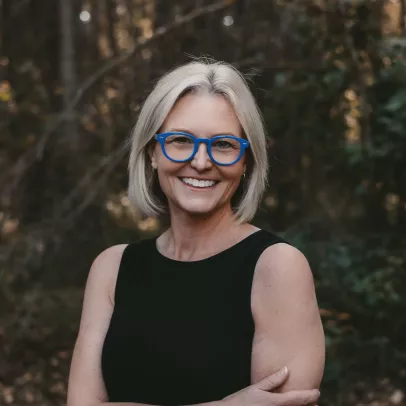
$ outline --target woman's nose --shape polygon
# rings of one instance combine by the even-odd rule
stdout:
[[[212,163],[207,151],[207,146],[204,144],[200,144],[196,153],[194,157],[191,162],[191,164],[195,169],[199,170],[203,170],[208,169],[212,167]]]

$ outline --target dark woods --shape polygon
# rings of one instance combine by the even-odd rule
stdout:
[[[85,0],[0,0],[0,309],[0,404],[64,405],[71,350],[78,326],[84,285],[91,261],[103,248],[156,233],[162,225],[153,218],[143,218],[130,206],[126,194],[127,140],[143,99],[161,74],[196,55],[232,62],[249,77],[265,118],[269,138],[270,186],[255,224],[282,233],[306,253],[315,275],[318,297],[327,337],[327,364],[320,405],[375,405],[406,404],[403,391],[406,378],[406,232],[406,133],[405,0],[247,0],[243,1]]]

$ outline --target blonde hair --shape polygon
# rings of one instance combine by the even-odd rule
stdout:
[[[261,201],[262,196],[267,184],[267,175],[268,163],[265,132],[262,117],[254,98],[249,89],[246,81],[240,72],[231,65],[223,62],[203,61],[197,60],[176,68],[165,75],[160,79],[144,103],[132,134],[130,158],[128,167],[129,171],[129,197],[132,203],[144,214],[150,216],[158,216],[168,211],[167,203],[156,189],[154,173],[148,153],[151,142],[175,104],[185,93],[202,91],[221,95],[227,99],[234,109],[250,146],[247,150],[247,166],[246,175],[233,197],[233,209],[238,222],[243,223],[252,219]]]

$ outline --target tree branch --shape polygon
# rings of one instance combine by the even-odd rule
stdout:
[[[37,145],[22,155],[13,166],[0,177],[0,184],[2,189],[6,187],[6,181],[8,190],[15,188],[20,180],[22,173],[28,169],[33,163],[41,158],[48,140],[53,133],[70,117],[70,112],[80,101],[86,92],[107,74],[119,66],[126,62],[138,52],[163,37],[171,31],[191,22],[196,19],[225,9],[231,6],[235,2],[230,0],[226,1],[222,0],[208,6],[196,9],[189,13],[179,17],[170,24],[157,28],[154,34],[149,38],[139,38],[134,45],[127,51],[117,56],[112,58],[93,74],[83,81],[70,104],[48,124],[48,127],[40,137]]]

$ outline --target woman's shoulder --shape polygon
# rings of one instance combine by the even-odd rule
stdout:
[[[97,287],[100,291],[107,291],[111,303],[114,304],[114,294],[117,277],[123,253],[129,244],[119,244],[107,248],[97,255],[93,262],[89,272],[87,284],[88,287],[93,286]]]
[[[275,240],[274,244],[268,246],[262,253],[259,259],[259,264],[261,260],[263,262],[268,262],[272,260],[273,263],[282,263],[295,262],[299,261],[301,262],[305,261],[307,262],[306,258],[302,252],[283,238],[275,235],[272,236]]]
[[[106,263],[117,262],[117,260],[120,260],[124,251],[129,244],[120,244],[112,246],[111,246],[107,248],[100,253],[99,253],[97,257],[95,258],[94,263],[95,264],[99,266]]]
[[[94,273],[101,274],[113,276],[117,273],[124,253],[129,244],[119,244],[107,248],[97,255],[97,256],[94,260],[90,270],[90,274]]]
[[[297,248],[282,239],[281,238],[278,242],[269,246],[263,251],[258,260],[256,266],[256,273],[260,275],[270,282],[276,278],[293,284],[300,283],[313,283],[313,275],[307,259],[303,253]]]
[[[255,272],[253,283],[254,300],[252,306],[255,314],[261,314],[261,308],[268,308],[269,297],[276,297],[276,295],[280,295],[293,298],[296,300],[311,301],[314,295],[314,280],[312,272],[306,257],[300,250],[287,243],[282,242],[273,245],[264,250],[257,262]]]

